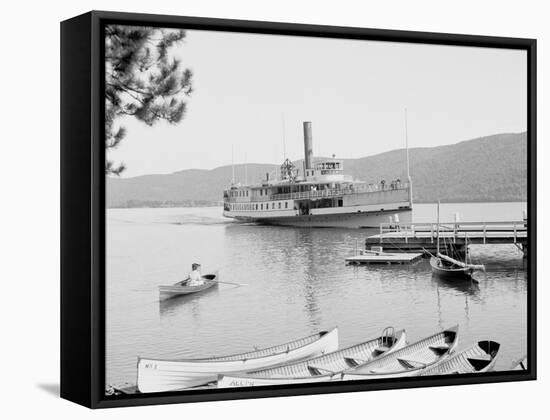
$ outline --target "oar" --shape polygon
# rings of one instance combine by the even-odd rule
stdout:
[[[226,284],[240,286],[248,286],[248,284],[237,283],[221,281],[215,280],[214,282],[220,283],[222,284]]]

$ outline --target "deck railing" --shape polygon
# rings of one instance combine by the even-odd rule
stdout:
[[[508,234],[512,233],[513,242],[517,243],[519,237],[524,238],[527,231],[527,220],[521,221],[480,222],[440,222],[439,227],[440,235],[455,242],[457,239],[463,239],[468,238],[468,235],[482,235],[483,243],[486,243],[487,239],[493,237],[497,234]],[[405,239],[406,244],[409,238],[413,239],[419,236],[425,236],[429,232],[432,239],[437,238],[437,223],[395,223],[387,222],[380,224],[380,239],[384,238],[383,234],[392,233],[398,233]]]
[[[379,184],[370,184],[355,186],[352,188],[328,189],[289,193],[278,194],[274,194],[270,197],[260,197],[259,201],[276,200],[304,199],[317,198],[327,198],[351,194],[364,193],[374,193],[384,191],[408,190],[408,183],[400,183],[394,186],[386,185],[383,187]]]

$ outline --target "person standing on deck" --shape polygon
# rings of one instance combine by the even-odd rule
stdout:
[[[189,274],[189,281],[187,282],[187,286],[198,286],[204,284],[204,280],[202,279],[201,272],[200,273],[201,268],[200,264],[194,263],[192,265],[192,270]]]

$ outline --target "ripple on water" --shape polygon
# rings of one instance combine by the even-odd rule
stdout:
[[[137,355],[169,358],[198,357],[246,351],[287,341],[335,326],[340,329],[340,345],[345,346],[377,336],[386,325],[406,329],[411,342],[442,328],[460,323],[460,348],[465,347],[480,339],[492,339],[502,343],[497,369],[507,368],[512,360],[526,353],[526,266],[518,249],[513,246],[471,246],[471,259],[485,263],[488,271],[478,277],[479,284],[449,282],[432,276],[429,262],[425,260],[411,266],[346,266],[343,260],[362,244],[369,231],[338,229],[302,229],[237,224],[221,217],[219,208],[195,209],[119,209],[108,212],[107,241],[107,383],[134,382]],[[248,284],[243,288],[222,284],[203,293],[159,304],[157,287],[181,280],[195,261],[202,262],[203,271],[220,270],[220,280]]]

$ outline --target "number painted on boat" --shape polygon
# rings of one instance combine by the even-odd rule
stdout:
[[[241,387],[254,386],[254,382],[253,381],[245,380],[232,380],[229,385],[231,387]]]

